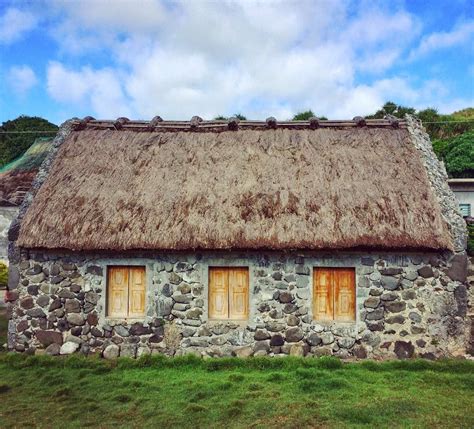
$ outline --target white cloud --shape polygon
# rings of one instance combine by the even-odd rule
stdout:
[[[474,31],[474,21],[469,21],[456,26],[452,31],[446,32],[436,32],[422,38],[419,46],[410,53],[409,59],[413,60],[439,49],[444,49],[459,45],[467,42],[471,42],[471,51],[472,49]]]
[[[14,8],[8,8],[2,16],[0,16],[0,43],[9,44],[18,40],[26,33],[34,28],[37,23],[37,19],[32,13]]]
[[[35,86],[39,82],[34,72],[30,67],[24,65],[22,66],[14,66],[9,69],[6,78],[8,84],[18,96],[23,97],[28,93],[31,88]]]
[[[445,94],[436,83],[417,83],[404,76],[384,77],[402,57],[422,30],[419,20],[404,10],[389,10],[380,3],[364,2],[356,9],[345,0],[290,1],[221,1],[218,6],[212,2],[167,2],[156,0],[144,0],[138,4],[124,1],[111,3],[105,0],[93,7],[89,0],[85,0],[84,7],[78,8],[68,2],[56,1],[56,11],[61,18],[53,30],[65,59],[62,63],[53,62],[48,65],[48,92],[55,100],[69,106],[78,106],[96,116],[105,117],[127,116],[132,118],[150,118],[157,114],[170,119],[184,119],[197,114],[206,118],[239,112],[253,118],[263,118],[272,115],[285,120],[301,109],[312,108],[317,114],[335,118],[345,118],[374,112],[389,98],[402,103],[419,103],[422,95],[432,99],[434,94]],[[99,49],[109,65],[105,67],[68,67],[66,62],[70,55],[85,59],[90,52],[96,57]],[[372,78],[365,84],[357,83],[360,72]]]
[[[131,115],[125,99],[120,81],[120,77],[111,69],[105,69],[95,70],[89,67],[84,67],[78,71],[69,70],[58,62],[52,62],[48,65],[47,74],[47,87],[49,95],[54,99],[64,104],[90,106],[93,111],[101,117],[106,118]]]

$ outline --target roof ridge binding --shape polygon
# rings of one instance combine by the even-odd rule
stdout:
[[[159,116],[155,116],[151,121],[139,120],[130,120],[124,117],[121,117],[115,120],[97,120],[89,116],[82,119],[74,119],[72,123],[74,131],[89,129],[105,129],[122,130],[145,131],[220,131],[244,129],[275,129],[279,128],[292,129],[344,128],[406,128],[406,121],[391,117],[383,119],[366,119],[357,115],[353,120],[324,120],[314,117],[308,120],[298,121],[278,121],[271,116],[264,121],[256,120],[240,120],[237,118],[231,118],[227,120],[204,120],[196,115],[190,121],[168,120],[164,120]]]

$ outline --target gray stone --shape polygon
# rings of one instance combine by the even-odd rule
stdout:
[[[257,329],[254,334],[254,339],[258,341],[265,340],[266,340],[270,338],[270,334],[266,331],[265,330]]]
[[[422,339],[418,339],[417,341],[416,339],[416,345],[419,347],[424,348],[426,345],[426,341]]]
[[[90,291],[85,293],[85,301],[86,301],[92,304],[97,304],[99,299],[99,295],[97,293]]]
[[[394,276],[402,273],[404,269],[400,268],[383,268],[385,269],[381,269],[380,272],[382,275],[389,276]]]
[[[457,281],[464,283],[466,282],[467,274],[467,266],[468,268],[467,260],[467,256],[464,254],[457,254],[452,257],[450,261],[449,260],[450,267],[444,270],[445,274],[449,276],[452,280]]]
[[[70,291],[69,290],[64,288],[64,289],[61,290],[58,295],[60,298],[67,299],[71,299],[75,298],[75,294]]]
[[[300,319],[296,316],[292,314],[291,314],[287,316],[287,324],[290,326],[298,326],[300,323]]]
[[[382,319],[384,315],[384,310],[383,308],[379,308],[369,313],[367,313],[366,318],[366,320],[373,321]]]
[[[366,348],[361,345],[358,345],[353,348],[352,352],[355,357],[359,359],[363,359],[367,358],[367,352]]]
[[[295,282],[296,280],[296,275],[291,273],[290,274],[286,274],[284,277],[284,280],[289,283]]]
[[[410,270],[406,272],[404,277],[408,280],[411,281],[417,280],[418,274],[416,271]]]
[[[411,312],[409,313],[409,317],[413,322],[418,323],[419,323],[423,320],[422,319],[421,315],[415,312]]]
[[[156,301],[156,305],[155,309],[157,317],[166,317],[170,315],[173,308],[173,304],[174,302],[172,298],[161,298]]]
[[[24,309],[30,309],[34,307],[34,301],[32,297],[28,296],[23,298],[20,300],[20,306]]]
[[[389,302],[385,302],[384,306],[385,306],[386,311],[392,312],[393,313],[397,313],[405,310],[406,308],[406,303],[403,301],[393,301]]]
[[[369,266],[373,267],[375,260],[373,258],[369,257],[362,257],[361,260],[361,264],[365,266]]]
[[[383,293],[380,298],[384,301],[393,301],[399,298],[399,296],[397,293],[391,292],[385,292],[387,293]]]
[[[355,343],[355,339],[348,337],[342,337],[344,338],[339,338],[337,339],[337,343],[341,348],[350,349]]]
[[[303,357],[305,354],[305,350],[302,344],[293,344],[292,346],[291,344],[290,353],[289,351],[290,356]]]
[[[123,357],[135,358],[136,357],[137,347],[135,344],[123,344],[120,349],[120,356]]]
[[[183,295],[178,292],[175,292],[172,297],[172,298],[175,302],[182,303],[190,303],[192,300],[192,296],[189,294]]]
[[[114,328],[114,332],[118,335],[122,337],[128,337],[130,334],[127,328],[122,325],[116,325]]]
[[[310,346],[318,346],[318,345],[322,344],[322,340],[320,336],[318,335],[319,334],[313,333],[309,335],[306,340]]]
[[[171,297],[173,293],[173,288],[169,283],[165,283],[167,284],[164,284],[162,290],[162,294],[166,297]]]
[[[279,301],[282,303],[290,303],[293,299],[293,297],[291,293],[287,292],[280,292],[279,297]]]
[[[129,330],[131,336],[138,336],[150,334],[153,332],[149,326],[145,326],[141,323],[137,322],[133,324],[132,324]]]
[[[309,277],[305,276],[298,276],[296,280],[296,284],[297,288],[305,288],[308,286],[309,282]]]
[[[178,285],[179,284],[182,282],[182,278],[180,276],[173,272],[172,271],[169,275],[169,282],[172,284]]]
[[[108,360],[114,360],[118,358],[120,350],[118,346],[114,344],[111,344],[106,347],[103,352],[103,357]]]
[[[467,288],[465,284],[462,284],[457,287],[454,291],[454,297],[456,301],[457,307],[456,315],[463,318],[466,316],[468,307],[468,297]]]
[[[270,343],[267,339],[266,341],[256,341],[253,347],[254,352],[263,351],[268,352],[270,349]]]
[[[60,351],[61,347],[59,344],[53,343],[46,347],[45,352],[48,355],[52,356],[56,356],[60,354]]]
[[[303,333],[302,329],[298,327],[293,327],[295,328],[290,328],[286,330],[285,334],[286,340],[290,343],[295,343],[303,339]]]
[[[411,300],[416,298],[416,291],[412,289],[407,289],[409,290],[404,290],[402,293],[402,298],[405,300]]]
[[[86,271],[88,275],[89,274],[90,274],[98,276],[103,276],[103,270],[101,266],[93,265],[89,265],[91,266],[88,266]]]
[[[200,308],[194,308],[186,312],[186,314],[187,318],[192,319],[200,319],[200,317],[203,313],[202,309]]]
[[[85,320],[83,316],[81,314],[77,313],[69,313],[66,318],[68,322],[70,325],[81,326],[85,324]]]
[[[65,342],[60,348],[60,355],[67,355],[72,354],[77,351],[78,347],[79,349],[79,344],[75,343],[77,342],[67,341],[69,342]]]
[[[395,290],[399,287],[400,281],[400,280],[394,277],[390,276],[382,276],[381,279],[381,283],[384,289],[389,290]]]
[[[295,312],[296,311],[298,307],[295,304],[291,303],[287,303],[289,304],[285,304],[283,308],[283,312],[286,314],[290,314]]]
[[[401,315],[397,315],[385,318],[385,323],[390,324],[403,324],[405,321],[405,317]]]
[[[38,297],[36,302],[38,306],[44,307],[48,305],[50,301],[50,300],[49,296],[45,295],[42,295]]]
[[[376,288],[372,288],[371,290],[370,288],[369,295],[372,296],[381,296],[383,293],[383,289]]]
[[[272,336],[270,340],[270,346],[281,346],[283,345],[285,341],[282,335],[280,334],[276,334]]]
[[[29,281],[36,284],[41,283],[45,278],[45,274],[43,273],[39,273],[39,274],[29,277]]]
[[[328,345],[333,343],[335,338],[333,334],[329,332],[323,332],[318,335],[321,337],[321,338],[323,345]]]
[[[398,358],[401,359],[407,359],[412,357],[414,353],[414,347],[411,342],[400,341],[396,341],[394,351]]]
[[[372,322],[368,321],[367,323],[366,321],[367,326],[370,331],[383,331],[384,329],[384,322],[382,321]]]
[[[426,265],[418,269],[418,273],[421,277],[425,278],[429,278],[434,276],[433,270],[431,266]]]
[[[233,353],[236,357],[243,358],[247,358],[251,356],[252,356],[253,351],[251,346],[245,346],[243,347],[242,347],[234,349]]]
[[[59,332],[47,330],[39,330],[35,332],[35,333],[37,340],[44,346],[48,346],[52,344],[56,344],[61,345],[63,344],[63,338],[61,333]]]
[[[54,276],[50,278],[49,282],[53,285],[55,285],[61,283],[64,279],[64,277],[62,276]]]
[[[29,316],[33,318],[46,318],[46,314],[44,312],[41,308],[32,308],[34,309],[27,310],[26,313]]]
[[[380,302],[380,298],[372,296],[369,296],[364,302],[364,306],[368,308],[376,308],[379,306]]]
[[[411,326],[411,333],[415,335],[425,333],[425,328],[416,326]]]
[[[309,275],[310,273],[310,268],[304,265],[297,264],[296,266],[295,264],[295,273],[298,275]]]
[[[79,301],[75,299],[66,299],[65,308],[66,312],[71,313],[79,313],[81,310],[81,305]]]

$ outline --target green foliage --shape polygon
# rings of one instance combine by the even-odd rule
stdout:
[[[22,155],[34,142],[39,137],[51,137],[55,135],[58,129],[57,126],[42,118],[38,117],[20,116],[18,118],[4,122],[0,128],[0,131],[9,132],[42,131],[46,131],[46,133],[39,134],[37,133],[0,134],[0,168],[10,162]]]
[[[453,177],[474,177],[474,129],[457,136],[446,139],[433,140],[433,148],[438,157],[444,161],[449,175]]]
[[[312,110],[308,110],[306,111],[300,112],[294,115],[295,116],[291,119],[295,121],[302,120],[308,120],[313,117],[317,117],[316,116]],[[321,116],[320,115],[319,119],[323,120],[327,120],[327,117]]]
[[[238,113],[231,116],[240,120],[247,120],[247,118],[243,115],[239,113]],[[231,118],[231,117],[227,117],[222,115],[219,115],[215,117],[214,120],[227,120]]]
[[[468,228],[468,234],[467,251],[470,256],[474,256],[474,224],[472,224],[467,226]]]
[[[474,362],[454,360],[434,362],[419,360],[384,362],[342,363],[331,358],[272,358],[226,359],[220,368],[219,359],[204,360],[193,357],[167,358],[155,355],[122,364],[122,358],[115,362],[76,356],[65,357],[29,356],[2,353],[0,357],[0,390],[2,426],[9,427],[110,427],[119,426],[187,428],[206,427],[258,428],[329,427],[446,427],[446,421],[454,421],[458,427],[474,427],[473,399]]]
[[[403,118],[407,114],[415,114],[416,110],[414,108],[398,105],[393,102],[389,101],[383,105],[381,109],[376,112],[375,114],[366,116],[367,119],[382,119],[387,115],[391,115],[399,118]]]
[[[0,289],[5,288],[6,288],[7,283],[8,279],[8,267],[4,263],[0,261]]]

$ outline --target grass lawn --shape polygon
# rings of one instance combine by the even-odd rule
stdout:
[[[31,357],[2,353],[0,357],[0,427],[120,427],[197,428],[220,427],[224,428],[373,427],[474,428],[474,363],[467,361],[396,361],[380,363],[367,362],[344,364],[333,358],[266,358],[202,360],[191,356],[171,359],[147,356],[137,361],[125,359],[114,362],[73,356],[68,358]]]

